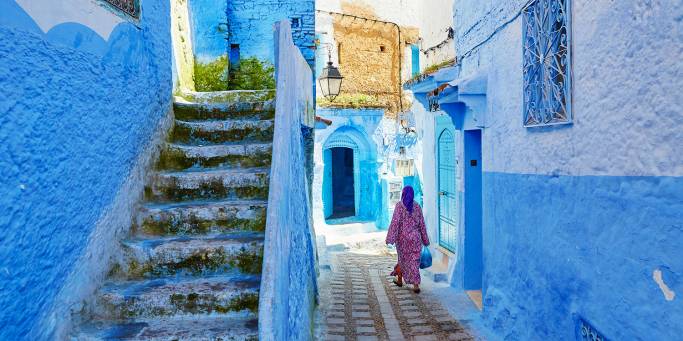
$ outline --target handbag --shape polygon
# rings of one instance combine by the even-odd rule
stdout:
[[[428,268],[432,266],[432,257],[428,247],[423,245],[423,246],[420,257],[420,266],[419,264],[420,269],[423,269]]]

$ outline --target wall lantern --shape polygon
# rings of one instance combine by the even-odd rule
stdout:
[[[320,77],[318,78],[320,89],[324,97],[328,99],[331,102],[340,94],[342,81],[344,77],[342,76],[337,67],[333,66],[333,62],[331,60],[331,53],[328,49],[328,57],[329,59],[327,67],[323,69]]]

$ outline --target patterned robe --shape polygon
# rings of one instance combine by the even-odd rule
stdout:
[[[410,284],[420,284],[421,280],[419,270],[420,257],[422,245],[429,245],[429,241],[421,208],[417,203],[413,202],[413,211],[411,215],[401,201],[396,204],[386,240],[386,244],[396,244],[398,256],[398,264],[402,272],[404,281]],[[396,275],[395,270],[391,275]]]

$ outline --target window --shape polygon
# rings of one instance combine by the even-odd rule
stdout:
[[[231,71],[233,71],[239,68],[240,60],[241,59],[240,54],[240,45],[238,44],[231,44],[230,46],[229,59],[229,66]]]
[[[524,126],[529,127],[571,123],[572,119],[571,108],[571,28],[570,23],[571,15],[570,4],[571,0],[537,0],[525,7],[522,14],[523,36],[523,60]]]
[[[113,6],[118,9],[122,11],[131,17],[138,19],[140,18],[140,11],[139,0],[104,0]]]
[[[380,45],[380,52],[385,52],[386,50],[386,49],[385,45]]]

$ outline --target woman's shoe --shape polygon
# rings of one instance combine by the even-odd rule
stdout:
[[[395,279],[394,278],[393,283],[399,287],[402,287],[403,285],[403,283],[398,281]]]
[[[415,288],[413,288],[413,292],[417,294],[419,294],[421,291],[419,287]]]

